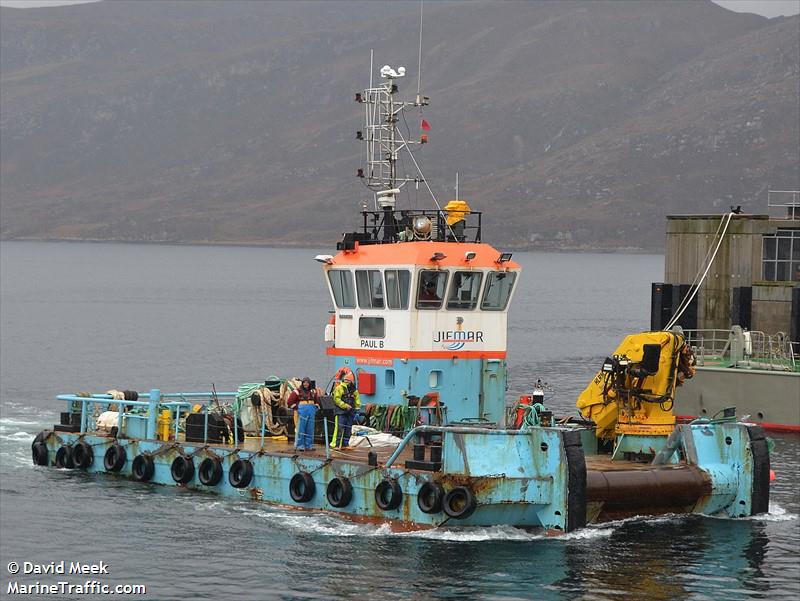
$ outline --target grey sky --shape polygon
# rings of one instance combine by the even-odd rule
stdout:
[[[778,16],[788,16],[800,13],[800,0],[712,0],[717,4],[735,12],[750,12],[771,18]],[[21,8],[29,8],[42,7],[93,2],[98,0],[0,0],[0,5]]]

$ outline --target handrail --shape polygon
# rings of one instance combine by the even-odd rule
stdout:
[[[118,399],[107,393],[93,394],[87,397],[74,394],[65,394],[57,395],[57,399],[71,404],[77,402],[81,402],[81,413],[80,434],[86,434],[89,423],[89,418],[87,408],[87,402],[107,407],[113,404],[121,405],[117,418],[117,428],[121,432],[124,419],[128,417],[141,419],[146,417],[129,413],[124,409],[128,406],[148,408],[146,432],[147,438],[157,438],[157,415],[159,407],[175,410],[175,436],[177,440],[179,431],[181,410],[185,408],[189,409],[199,400],[205,399],[209,402],[215,398],[235,398],[238,394],[234,392],[182,392],[161,394],[159,389],[152,389],[149,393],[138,393],[138,398],[148,399],[147,401]],[[208,405],[204,409],[205,418],[204,431],[204,444],[208,440]],[[238,428],[238,419],[234,419],[234,444],[238,446],[239,433]],[[164,398],[171,399],[182,399],[162,402]]]
[[[704,365],[707,358],[729,360],[733,366],[748,367],[758,367],[764,369],[778,371],[796,371],[799,366],[796,357],[796,349],[800,349],[800,343],[791,341],[783,331],[769,336],[760,331],[745,331],[735,325],[731,330],[713,329],[687,329],[681,330],[686,340],[694,349],[699,365]]]
[[[228,398],[234,398],[239,394],[236,392],[179,392],[175,393],[162,393],[159,398],[203,398],[207,397],[210,400],[215,397]],[[115,399],[109,394],[104,393],[100,394],[92,394],[90,397],[80,396],[74,394],[63,394],[56,396],[57,400],[79,400],[83,399],[94,400],[110,400],[113,402],[123,402],[126,404],[132,404],[141,403],[138,401],[132,401]],[[150,393],[138,393],[138,398],[150,398]],[[147,403],[142,404],[147,405]]]
[[[411,221],[414,217],[423,216],[431,219],[432,230],[429,238],[437,241],[472,242],[479,243],[481,239],[482,221],[482,211],[470,211],[463,216],[463,229],[458,233],[446,223],[448,211],[441,209],[434,210],[416,209],[382,211],[376,210],[366,210],[362,211],[363,220],[361,234],[363,238],[358,241],[363,244],[377,244],[401,241],[401,233],[407,229],[412,229]]]

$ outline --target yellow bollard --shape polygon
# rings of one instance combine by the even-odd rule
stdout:
[[[164,441],[168,441],[170,438],[172,415],[170,409],[163,409],[158,417],[157,428],[157,439]]]

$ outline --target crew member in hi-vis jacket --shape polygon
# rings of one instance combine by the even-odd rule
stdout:
[[[333,394],[333,400],[336,407],[335,423],[334,427],[333,438],[331,444],[331,448],[345,448],[349,446],[349,441],[356,411],[361,408],[361,402],[359,393],[356,388],[355,383],[351,381],[342,381],[335,388]]]

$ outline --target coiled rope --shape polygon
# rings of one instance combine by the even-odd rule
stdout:
[[[509,415],[510,423],[512,423],[517,410],[522,409],[524,413],[521,425],[521,428],[528,427],[535,427],[540,426],[540,414],[545,411],[548,411],[547,407],[540,403],[527,404],[519,402],[514,406],[510,407]]]

